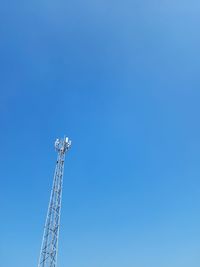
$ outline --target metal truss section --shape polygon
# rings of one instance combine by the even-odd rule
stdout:
[[[38,267],[57,267],[58,242],[60,222],[61,203],[62,195],[62,189],[63,181],[64,167],[65,155],[71,145],[71,141],[67,138],[62,139],[57,139],[55,143],[55,148],[58,153],[52,188],[48,210],[46,220],[43,237],[40,255],[39,260]]]

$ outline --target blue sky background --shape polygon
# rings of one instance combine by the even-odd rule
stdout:
[[[200,106],[200,51],[199,16],[200,2],[195,0],[152,0],[130,0],[60,1],[45,0],[17,1],[0,1],[0,158],[1,174],[0,201],[1,205],[0,236],[0,267],[33,267],[37,265],[43,230],[56,158],[53,145],[56,138],[68,134],[73,142],[73,146],[66,160],[58,267],[197,267],[200,263],[200,130],[199,122]]]

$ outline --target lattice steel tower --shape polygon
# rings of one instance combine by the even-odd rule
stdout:
[[[61,202],[64,167],[65,154],[69,149],[71,145],[71,141],[67,138],[62,139],[57,139],[55,142],[55,148],[58,153],[52,188],[49,205],[47,215],[42,243],[40,255],[39,260],[38,267],[56,267],[57,263],[58,241],[60,221]]]

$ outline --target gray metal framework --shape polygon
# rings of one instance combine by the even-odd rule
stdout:
[[[48,210],[46,220],[43,237],[40,255],[39,260],[38,267],[56,267],[57,263],[58,241],[59,234],[60,218],[61,207],[62,191],[63,178],[64,168],[65,155],[71,145],[71,141],[67,138],[62,139],[57,139],[55,143],[55,148],[58,153],[52,188]]]

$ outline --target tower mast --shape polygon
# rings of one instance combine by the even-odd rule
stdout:
[[[59,235],[60,219],[61,206],[62,190],[64,167],[65,155],[68,151],[71,145],[71,141],[67,138],[62,139],[57,139],[55,142],[55,148],[58,154],[57,159],[53,182],[48,210],[46,220],[43,237],[39,260],[38,267],[56,267],[57,265],[58,240]]]

